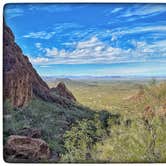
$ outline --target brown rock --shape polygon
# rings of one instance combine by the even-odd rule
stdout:
[[[22,51],[19,47],[14,41],[14,36],[11,30],[4,23],[4,33],[3,40],[4,44],[3,51],[4,59],[3,63],[4,63],[3,67],[4,77],[4,98],[8,98],[14,106],[22,106],[28,102],[32,97],[33,92],[36,88],[44,90],[48,90],[48,86],[44,83],[33,68],[29,61],[27,57],[23,55]]]
[[[54,96],[50,94],[50,90],[48,86],[42,79],[38,74],[29,61],[28,57],[23,55],[21,48],[15,43],[13,34],[9,27],[4,23],[3,32],[3,69],[4,81],[3,79],[4,90],[3,94],[4,96],[4,100],[9,99],[12,105],[16,107],[21,107],[26,105],[32,98],[34,96],[41,98],[43,100],[56,103],[69,108],[70,102],[56,96]],[[62,83],[57,87],[58,94],[62,96],[73,101],[76,101],[75,97],[72,94]]]
[[[9,159],[11,155],[13,159],[30,159],[30,161],[41,160],[45,160],[49,159],[50,155],[50,150],[47,144],[44,140],[40,139],[37,139],[24,136],[15,135],[11,135],[8,139],[6,144],[5,147],[5,151],[4,149],[5,154]]]
[[[56,92],[56,94],[67,99],[71,101],[74,101],[75,103],[76,99],[72,93],[71,93],[63,82],[60,82],[57,86],[57,87],[51,89],[51,91]]]
[[[41,78],[37,73],[31,64],[28,59],[28,57],[24,56],[20,47],[15,43],[13,34],[9,27],[8,28],[4,22],[3,35],[3,64],[4,84],[4,99],[9,99],[11,102],[13,106],[20,107],[24,106],[32,97],[34,93],[38,97],[48,98],[49,88],[48,86]]]
[[[153,111],[152,107],[148,105],[148,106],[145,107],[143,114],[143,118],[146,120],[151,119],[155,116],[155,112]]]

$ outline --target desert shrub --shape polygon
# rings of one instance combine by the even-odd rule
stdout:
[[[117,162],[165,162],[166,160],[165,153],[166,155],[166,141],[163,139],[166,138],[165,130],[165,126],[166,119],[165,115],[162,116],[157,113],[164,106],[166,99],[166,84],[162,83],[158,84],[153,82],[140,88],[143,92],[144,96],[143,94],[141,101],[128,101],[118,108],[120,112],[128,112],[128,114],[124,114],[123,118],[120,119],[120,125],[113,125],[116,123],[111,118],[108,123],[110,128],[111,135],[101,142],[96,143],[93,147],[92,153],[92,157],[94,161]],[[152,110],[153,116],[150,116],[145,119],[143,115],[146,111],[147,106]],[[126,125],[126,121],[127,122],[131,121],[130,125]]]
[[[66,150],[64,155],[62,157],[62,161],[69,162],[85,162],[90,161],[88,162],[93,162],[93,160],[91,156],[91,154],[93,147],[97,142],[101,142],[101,141],[109,136],[109,130],[108,132],[109,123],[108,123],[110,119],[114,119],[113,121],[119,117],[120,116],[115,116],[110,113],[109,113],[106,111],[102,111],[100,112],[94,116],[94,118],[90,120],[85,119],[77,122],[71,129],[72,130],[67,131],[64,136],[64,140],[65,144],[64,145]]]
[[[64,143],[62,137],[65,131],[69,129],[71,124],[82,118],[92,118],[94,113],[89,111],[86,107],[79,106],[76,105],[69,109],[59,106],[54,103],[51,103],[43,101],[39,99],[34,98],[27,106],[21,109],[14,109],[8,113],[8,116],[4,116],[4,135],[5,141],[9,135],[19,133],[19,130],[25,127],[32,128],[36,128],[40,130],[41,130],[42,135],[42,139],[44,139],[48,144],[51,149],[59,153],[63,153],[64,149],[63,145]],[[10,108],[8,103],[7,102],[6,107],[8,109]]]
[[[99,119],[101,122],[101,124],[103,128],[107,128],[108,126],[108,120],[111,114],[107,111],[103,110],[99,112]]]
[[[111,136],[101,142],[98,142],[93,148],[92,157],[94,161],[116,162],[162,162],[166,161],[165,153],[166,153],[165,147],[166,145],[164,138],[165,136],[165,122],[163,122],[159,119],[156,117],[151,124],[152,125],[150,130],[148,130],[144,124],[143,120],[138,119],[134,121],[131,125],[131,127],[127,127],[123,125],[116,125],[112,126],[111,132]]]
[[[91,152],[92,146],[97,142],[95,141],[99,141],[105,133],[106,132],[102,129],[102,125],[97,117],[96,118],[95,120],[87,120],[85,119],[81,121],[77,122],[77,124],[72,127],[71,130],[66,132],[64,136],[65,146],[66,151],[64,155],[62,157],[62,161],[69,162],[82,162],[86,161],[91,160]]]

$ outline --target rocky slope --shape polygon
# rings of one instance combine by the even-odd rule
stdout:
[[[89,109],[82,106],[77,103],[75,98],[71,92],[67,88],[64,83],[60,83],[56,88],[50,89],[37,73],[28,59],[23,53],[21,49],[15,42],[14,36],[12,32],[8,26],[4,22],[3,37],[3,81],[3,89],[4,101],[7,100],[16,108],[9,109],[10,105],[4,103],[4,131],[3,129],[4,137],[4,158],[6,161],[13,162],[17,161],[22,162],[35,162],[43,159],[50,161],[59,161],[61,152],[64,150],[63,146],[63,139],[62,137],[66,130],[68,130],[72,123],[84,118],[92,118],[94,113]]]
[[[13,106],[19,107],[24,105],[32,98],[33,94],[33,93],[38,95],[41,96],[47,95],[49,89],[47,85],[40,77],[32,66],[28,59],[28,57],[24,56],[22,51],[21,49],[15,42],[14,36],[12,32],[8,26],[4,23],[3,36],[4,49],[3,56],[4,60],[3,58],[4,86],[4,96],[5,100],[6,98],[10,100]]]
[[[63,82],[58,82],[60,83],[56,86],[58,87],[52,88],[51,87],[50,91],[54,92],[58,95],[62,97],[64,97],[69,100],[72,101],[74,101],[75,103],[76,99],[74,96],[69,90]]]
[[[57,97],[50,94],[50,90],[48,86],[41,78],[33,67],[29,60],[27,56],[24,55],[20,47],[15,43],[15,39],[13,34],[10,28],[4,23],[3,34],[3,64],[4,83],[3,81],[4,89],[4,100],[9,99],[13,106],[17,107],[21,107],[27,104],[33,96],[39,97],[44,100],[47,101],[55,102],[62,105],[66,105],[67,104],[65,100],[60,99]]]

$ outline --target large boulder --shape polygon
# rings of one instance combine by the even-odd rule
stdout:
[[[40,139],[32,138],[26,136],[12,135],[8,138],[8,139],[6,144],[4,148],[5,157],[8,158],[5,160],[8,160],[10,158],[17,160],[18,158],[18,161],[22,159],[29,160],[32,162],[32,161],[47,160],[50,158],[50,150],[47,144],[44,140]]]

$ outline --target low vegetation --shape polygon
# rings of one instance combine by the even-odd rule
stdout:
[[[4,110],[9,113],[4,114],[4,143],[9,135],[14,134],[18,134],[21,129],[26,128],[36,128],[42,132],[42,137],[49,145],[52,150],[59,154],[61,154],[64,150],[62,137],[65,131],[69,129],[71,124],[75,122],[77,120],[86,118],[87,119],[91,119],[93,116],[94,112],[87,108],[79,105],[73,106],[73,108],[67,109],[62,107],[58,107],[53,103],[45,102],[39,99],[35,98],[29,103],[29,105],[22,109],[12,109],[9,101],[6,101],[4,105]]]
[[[76,97],[78,101],[75,107],[68,109],[58,106],[56,106],[52,103],[45,102],[35,98],[31,101],[29,105],[22,109],[14,109],[10,106],[10,102],[6,101],[4,105],[4,110],[6,110],[4,114],[4,142],[9,135],[18,133],[20,129],[25,127],[30,128],[36,128],[41,130],[42,134],[42,138],[46,141],[53,152],[58,154],[59,158],[59,162],[166,162],[166,109],[166,83],[153,81],[147,82],[138,82],[132,81],[128,82],[124,81],[116,82],[106,82],[100,81],[93,83],[97,86],[90,86],[86,83],[81,85],[71,84],[68,87]],[[88,106],[83,108],[82,104]],[[98,110],[96,112],[91,110]]]
[[[111,108],[109,111],[114,112],[121,114],[120,118],[114,120],[110,117],[104,122],[108,122],[104,126],[100,123],[105,120],[98,121],[100,120],[94,119],[92,123],[92,121],[81,121],[69,131],[65,133],[65,144],[66,152],[61,161],[72,162],[166,162],[166,140],[165,142],[166,135],[165,131],[166,127],[166,83],[157,83],[154,81],[152,81],[147,84],[142,85],[137,88],[133,94],[128,99],[124,98],[118,99],[122,101],[121,104]],[[94,141],[94,137],[100,138]],[[89,128],[93,123],[93,126],[90,130]],[[96,98],[96,96],[92,96],[92,98]],[[95,134],[98,133],[99,135]]]

